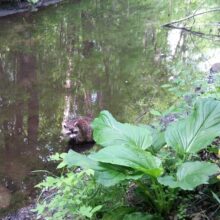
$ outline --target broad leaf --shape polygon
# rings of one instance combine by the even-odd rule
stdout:
[[[79,166],[83,168],[84,169],[91,169],[95,170],[99,168],[99,164],[97,162],[90,159],[86,156],[82,154],[80,154],[72,150],[69,150],[68,154],[64,157],[64,161],[67,165],[69,168],[75,166]]]
[[[68,164],[68,167],[79,166],[83,168],[84,169],[91,169],[95,171],[95,177],[98,183],[99,183],[105,186],[112,186],[122,181],[130,179],[137,179],[141,178],[143,174],[138,174],[133,172],[129,172],[128,170],[123,167],[118,166],[114,166],[110,164],[106,164],[97,162],[91,159],[86,156],[70,150],[64,159],[65,163]]]
[[[156,129],[152,129],[152,135],[153,139],[152,144],[152,148],[154,152],[158,152],[162,147],[166,145],[165,139],[164,134],[165,136],[165,133],[157,130]]]
[[[168,145],[174,148],[179,154],[190,153],[195,153],[204,148],[212,142],[214,138],[220,135],[220,102],[216,100],[210,99],[202,99],[196,104],[194,109],[192,113],[186,120],[180,121],[170,125],[167,130],[165,134],[166,141]]]
[[[115,185],[125,180],[131,180],[131,179],[135,180],[140,179],[143,175],[142,173],[132,172],[126,168],[125,167],[109,164],[103,163],[99,163],[99,168],[95,170],[95,177],[98,183],[108,187],[111,186]]]
[[[98,152],[89,156],[90,159],[100,162],[118,165],[128,167],[138,171],[140,171],[146,174],[156,177],[160,176],[163,172],[163,168],[161,166],[161,160],[158,158],[154,156],[149,152],[147,152],[138,147],[121,145],[122,146],[112,146],[105,148],[102,149]]]
[[[105,147],[115,145],[130,144],[141,148],[144,149],[148,148],[152,143],[152,139],[151,134],[149,130],[146,126],[135,126],[130,124],[117,122],[113,117],[108,111],[102,111],[99,116],[99,117],[94,120],[92,124],[93,130],[93,136],[96,143],[100,145]]]
[[[196,161],[198,162],[187,162],[183,164],[178,168],[176,176],[176,180],[174,177],[170,176],[159,177],[158,180],[161,184],[168,186],[172,188],[176,188],[179,187],[185,190],[192,190],[197,186],[208,183],[209,176],[213,175],[219,172],[219,167],[215,164],[207,162],[202,162]]]

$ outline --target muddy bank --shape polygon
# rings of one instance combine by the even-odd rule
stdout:
[[[31,205],[30,205],[26,207],[20,209],[16,212],[8,215],[7,216],[2,218],[2,220],[33,220],[37,219],[37,215],[36,214],[33,210],[35,207],[35,205],[33,204]]]
[[[43,201],[49,202],[52,199],[56,192],[56,190],[46,190],[40,195],[42,196],[38,197],[31,202],[32,203],[28,205],[17,210],[17,211],[10,213],[1,219],[2,220],[35,220],[37,219],[37,214],[34,210],[39,199]],[[38,218],[40,220],[44,220],[44,218]]]
[[[50,5],[58,4],[59,3],[63,1],[64,0],[40,0],[39,2],[33,5],[27,2],[23,2],[18,4],[13,7],[8,7],[4,8],[0,6],[0,17],[5,17],[11,15],[27,12],[37,11],[38,9],[46,7]]]

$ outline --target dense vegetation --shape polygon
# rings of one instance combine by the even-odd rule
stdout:
[[[152,126],[127,124],[116,121],[108,111],[102,111],[99,116],[93,122],[94,138],[100,148],[97,152],[93,152],[86,156],[72,151],[60,155],[56,154],[52,159],[62,161],[57,167],[65,171],[61,177],[49,177],[37,186],[43,189],[55,190],[51,199],[46,198],[38,204],[37,209],[39,216],[46,215],[48,219],[82,219],[86,218],[99,219],[167,219],[175,217],[179,219],[193,219],[193,215],[210,215],[211,220],[220,215],[218,211],[220,199],[218,193],[219,181],[216,177],[220,171],[217,158],[218,148],[213,142],[219,135],[220,125],[220,100],[201,96],[207,96],[208,92],[206,94],[194,96],[190,104],[185,104],[179,111],[176,122],[170,123],[168,127],[164,129],[160,124]],[[212,205],[213,209],[200,211],[200,205],[193,207],[193,197],[200,197],[201,201],[206,200],[206,208]],[[205,159],[201,156],[205,153],[210,155]],[[208,202],[206,196],[209,196]]]

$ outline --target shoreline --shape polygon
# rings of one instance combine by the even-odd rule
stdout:
[[[12,213],[7,214],[6,216],[1,219],[3,220],[28,220],[26,219],[32,220],[37,219],[37,215],[33,210],[36,206],[37,205],[33,203],[31,204],[21,208],[16,211]]]
[[[42,8],[44,8],[48,6],[57,4],[63,2],[63,0],[45,0],[42,2],[40,2],[36,3],[33,7],[31,4],[27,3],[25,3],[20,7],[19,8],[13,7],[10,9],[1,9],[0,7],[0,18],[5,17],[12,15],[15,15],[27,12],[33,12],[37,11]]]

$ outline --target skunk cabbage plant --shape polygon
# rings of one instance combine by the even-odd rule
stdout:
[[[195,157],[195,154],[202,149],[206,148],[220,133],[220,101],[209,99],[201,99],[195,105],[190,115],[184,120],[170,124],[165,132],[152,132],[152,129],[148,126],[127,124],[118,122],[108,111],[102,111],[99,116],[92,123],[94,139],[97,145],[101,146],[100,150],[87,156],[79,154],[70,150],[64,161],[69,166],[80,166],[84,169],[92,169],[94,172],[94,176],[97,182],[107,187],[126,181],[134,181],[137,186],[142,190],[148,204],[150,204],[161,214],[169,211],[173,204],[173,198],[177,197],[178,189],[187,190],[192,190],[196,187],[202,184],[208,184],[209,177],[219,173],[219,167],[214,163],[199,160],[199,156]],[[176,163],[171,165],[167,161],[169,157],[161,157],[160,150],[162,150],[169,153],[166,155],[174,155]],[[177,191],[172,189],[177,187]]]
[[[158,178],[158,184],[162,184],[169,187],[174,188],[178,187],[183,189],[192,190],[198,185],[208,183],[209,176],[214,175],[220,171],[217,165],[209,162],[191,161],[187,161],[187,157],[182,157],[182,163],[176,165],[176,170],[171,176],[164,174],[164,169],[169,171],[169,167],[163,167],[161,159],[158,155],[154,155],[149,150],[153,142],[152,133],[149,127],[141,125],[139,126],[126,123],[120,123],[107,111],[102,111],[99,116],[92,122],[94,140],[102,147],[99,151],[88,156],[80,155],[74,152],[69,152],[67,164],[94,169],[99,182],[109,186],[128,179],[136,179],[141,178],[146,175],[152,178]],[[192,155],[203,149],[215,139],[220,133],[220,102],[212,99],[200,99],[195,105],[190,115],[184,120],[173,123],[169,126],[165,133],[166,146],[173,148],[178,155]]]

